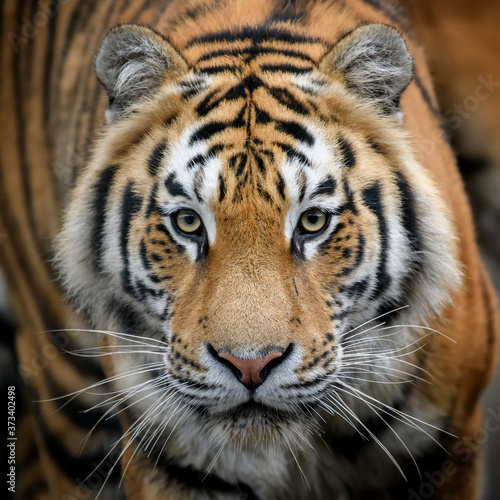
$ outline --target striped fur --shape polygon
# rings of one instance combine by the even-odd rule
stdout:
[[[431,156],[423,148],[429,131],[441,123],[425,62],[401,11],[388,1],[202,1],[187,2],[85,2],[62,4],[33,41],[13,38],[2,63],[15,69],[1,90],[5,117],[19,116],[2,153],[1,186],[17,185],[18,193],[3,192],[1,227],[13,237],[1,248],[22,328],[17,341],[22,372],[37,400],[51,400],[33,407],[34,426],[51,496],[74,498],[77,484],[102,498],[116,498],[120,472],[129,498],[298,498],[404,498],[421,487],[419,471],[432,473],[444,463],[443,446],[457,470],[433,496],[437,499],[476,498],[478,462],[475,456],[464,464],[456,445],[480,426],[478,399],[493,367],[492,352],[497,326],[493,295],[476,250],[469,210],[450,148],[441,138]],[[251,393],[219,357],[222,352],[247,360],[273,352],[283,355],[260,387]],[[301,215],[314,207],[327,214],[325,228],[314,237],[299,230]],[[200,215],[204,230],[189,237],[175,225],[178,210],[190,209]],[[22,33],[21,19],[35,14],[19,3],[15,9],[4,8],[3,32]],[[54,259],[47,266],[48,240],[57,230]],[[97,75],[108,93],[109,103],[90,69],[95,52]],[[24,83],[19,74],[28,66],[34,75]],[[44,66],[32,63],[45,48]],[[83,452],[79,443],[95,425]],[[61,288],[49,279],[56,268]],[[55,399],[82,389],[74,399]]]

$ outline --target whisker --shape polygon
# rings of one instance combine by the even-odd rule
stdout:
[[[384,451],[388,457],[393,463],[402,476],[406,482],[406,477],[401,467],[395,458],[390,452],[387,448],[377,437],[357,416],[347,405],[339,396],[339,398],[348,413],[352,415],[352,416],[365,430],[380,447]]]
[[[388,410],[396,413],[402,418],[411,422],[411,424],[416,425],[415,422],[421,423],[421,424],[438,431],[446,434],[452,437],[458,438],[457,436],[449,432],[434,425],[417,418],[411,415],[405,413],[385,403],[384,403],[373,397],[368,395],[362,391],[342,382],[343,387],[352,391],[352,395],[359,398],[362,397],[372,401],[377,404],[388,409]],[[419,428],[425,434],[434,441],[441,447],[443,446],[438,442],[430,435],[423,429]]]
[[[163,341],[150,337],[146,337],[120,332],[115,332],[104,330],[82,329],[77,328],[73,329],[59,329],[42,331],[37,333],[66,333],[71,332],[94,333],[99,334],[106,335],[124,340],[128,340],[131,342],[137,342],[146,343],[146,341],[154,342],[163,346],[169,347],[169,344]]]

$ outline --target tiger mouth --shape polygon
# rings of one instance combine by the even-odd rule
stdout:
[[[256,416],[265,418],[269,416],[283,418],[287,418],[288,416],[285,412],[256,401],[254,399],[250,399],[250,400],[244,403],[240,404],[233,409],[228,412],[228,416],[238,419],[256,417]]]
[[[247,401],[223,412],[212,414],[212,417],[220,422],[229,423],[233,426],[252,427],[252,425],[265,426],[273,427],[279,424],[283,425],[296,420],[299,412],[293,413],[280,409],[275,408],[256,401],[253,398]]]

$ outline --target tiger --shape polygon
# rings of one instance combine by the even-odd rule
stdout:
[[[471,212],[453,152],[444,133],[430,139],[430,131],[445,128],[423,50],[401,6],[391,0],[237,0],[41,2],[37,5],[6,0],[3,5],[2,90],[3,142],[1,168],[0,254],[17,320],[16,346],[26,412],[18,440],[23,478],[18,477],[18,498],[241,499],[479,499],[481,413],[479,398],[495,369],[498,320],[495,295],[477,250]]]

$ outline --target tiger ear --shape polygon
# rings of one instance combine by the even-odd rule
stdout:
[[[332,76],[340,77],[349,89],[378,106],[384,113],[393,114],[400,114],[399,103],[402,94],[412,80],[414,73],[414,62],[404,39],[396,29],[383,24],[367,24],[353,30],[338,42],[320,63],[320,70]]]
[[[108,123],[116,120],[127,114],[131,105],[153,94],[167,79],[187,70],[187,65],[185,61],[169,42],[160,35],[148,28],[136,25],[120,25],[110,30],[105,37],[95,59],[95,68],[97,76],[107,93],[109,100],[109,105],[106,116]]]

